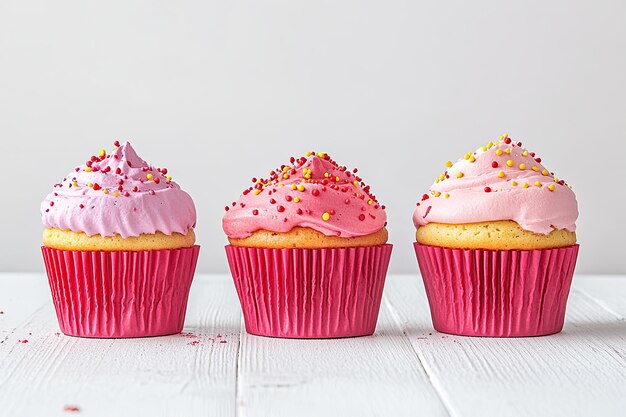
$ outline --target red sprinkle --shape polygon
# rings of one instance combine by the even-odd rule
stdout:
[[[292,201],[292,197],[290,195],[286,195],[285,198],[287,202]]]
[[[507,138],[504,139],[504,141],[506,144],[510,144],[511,143],[511,139],[507,137]]]
[[[156,184],[159,184],[160,182],[160,178],[158,177],[154,177],[154,179],[153,179]]]
[[[85,206],[82,204],[79,205],[80,209],[83,209]]]
[[[358,218],[359,218],[360,221],[364,221],[366,217],[365,216],[363,213],[361,213]]]
[[[422,201],[427,200],[429,198],[428,194],[423,194],[422,199]]]
[[[269,201],[271,204],[275,204],[276,202],[277,201],[273,198],[272,197]]]
[[[117,167],[115,172],[117,173],[115,174],[119,174],[117,175],[121,174],[122,170],[121,172],[121,168]]]
[[[303,213],[302,209],[298,208],[296,212],[299,216],[300,215]]]
[[[277,208],[278,212],[284,212],[285,210],[285,208],[281,205],[280,204]]]
[[[114,146],[119,147],[120,147],[120,143],[117,139],[115,142],[114,140]]]
[[[487,186],[487,187],[484,188],[484,191],[487,192],[491,192],[492,190],[491,188]]]
[[[314,196],[318,196],[319,194],[319,190],[315,189],[312,190],[312,195]]]
[[[54,206],[54,202],[52,200],[50,203],[50,206]]]
[[[494,168],[497,168],[499,165],[497,161],[493,161],[491,165],[493,169]]]
[[[252,212],[252,214],[256,216],[256,214],[257,216],[259,212],[258,209],[254,209]]]
[[[100,184],[94,183],[93,185],[93,189],[96,190],[100,190],[101,188],[102,187],[98,185]]]
[[[225,206],[225,211],[229,212],[228,211],[230,210],[230,207],[229,206]]]

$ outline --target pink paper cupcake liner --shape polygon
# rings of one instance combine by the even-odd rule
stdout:
[[[167,335],[182,332],[189,291],[194,274],[199,252],[199,245],[194,247],[171,250],[139,251],[67,251],[41,247],[60,328],[64,335],[103,338],[125,338]]]
[[[463,250],[428,246],[415,243],[415,250],[429,302],[434,328],[441,332],[465,336],[518,337],[547,335],[560,332],[563,326],[567,300],[579,249],[578,244],[569,247],[539,250]]]
[[[375,329],[387,270],[392,250],[392,244],[370,247],[314,249],[266,249],[226,246],[228,260],[243,312],[247,332],[255,335],[290,338],[337,338],[370,335]]]

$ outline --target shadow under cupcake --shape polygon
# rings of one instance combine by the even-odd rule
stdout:
[[[231,245],[225,246],[228,260],[243,312],[246,330],[256,335],[291,338],[334,338],[370,335],[375,331],[385,279],[392,248],[387,242],[386,213],[356,172],[339,165],[326,154],[310,152],[302,158],[291,158],[290,163],[271,171],[269,179],[252,179],[254,185],[244,190],[239,199],[226,208],[222,225]]]

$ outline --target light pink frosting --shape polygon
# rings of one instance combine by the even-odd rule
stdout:
[[[109,155],[102,151],[100,155],[94,156],[84,165],[78,167],[64,178],[62,182],[54,185],[53,192],[49,194],[41,204],[41,215],[43,223],[46,227],[85,233],[90,236],[94,235],[111,236],[118,234],[124,238],[159,232],[169,235],[175,233],[187,234],[189,227],[195,227],[196,213],[194,204],[190,196],[168,177],[167,170],[153,167],[140,158],[129,143],[125,142]]]
[[[284,165],[270,173],[270,179],[254,180],[255,185],[245,190],[238,200],[228,207],[222,222],[224,231],[230,238],[244,238],[259,230],[286,232],[297,226],[311,228],[328,236],[351,237],[362,236],[374,233],[385,227],[387,219],[384,207],[379,205],[374,195],[370,194],[370,188],[364,184],[359,176],[334,162],[328,155],[322,153],[296,159],[292,158],[291,165]]]
[[[416,227],[431,223],[458,224],[504,220],[513,220],[526,230],[546,235],[554,229],[565,229],[575,232],[578,213],[576,197],[571,189],[564,181],[554,177],[541,163],[541,159],[522,147],[521,142],[515,143],[506,135],[494,144],[491,143],[460,159],[439,177],[419,202],[413,216],[413,221]]]

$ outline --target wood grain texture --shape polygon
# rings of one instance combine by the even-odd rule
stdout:
[[[27,320],[7,337],[0,347],[0,416],[42,416],[67,415],[66,407],[78,407],[82,415],[114,415],[121,416],[142,415],[161,416],[224,415],[235,415],[236,376],[237,356],[239,345],[240,316],[235,294],[231,284],[225,280],[198,279],[193,285],[185,332],[181,335],[155,338],[106,340],[73,338],[59,334],[51,301],[33,312]],[[10,292],[29,294],[29,284],[15,281],[11,285]],[[6,306],[5,316],[20,311],[19,305]],[[8,286],[4,278],[0,293],[4,293]]]
[[[418,276],[389,276],[376,334],[369,337],[335,340],[294,340],[263,338],[242,333],[240,307],[230,277],[198,275],[192,288],[185,331],[182,335],[144,339],[106,340],[72,338],[60,335],[44,275],[0,274],[0,416],[138,416],[278,416],[339,415],[343,416],[406,415],[451,416],[622,416],[626,401],[626,277],[575,277],[564,332],[556,336],[518,339],[498,339],[455,337],[433,331],[422,284]]]
[[[626,324],[604,309],[594,300],[575,288],[570,296],[565,328],[561,334],[547,337],[510,339],[473,338],[444,335],[432,330],[425,294],[419,278],[410,276],[391,281],[386,290],[386,303],[404,330],[438,392],[453,416],[591,416],[621,416],[626,408],[626,362],[624,354],[626,347]]]

